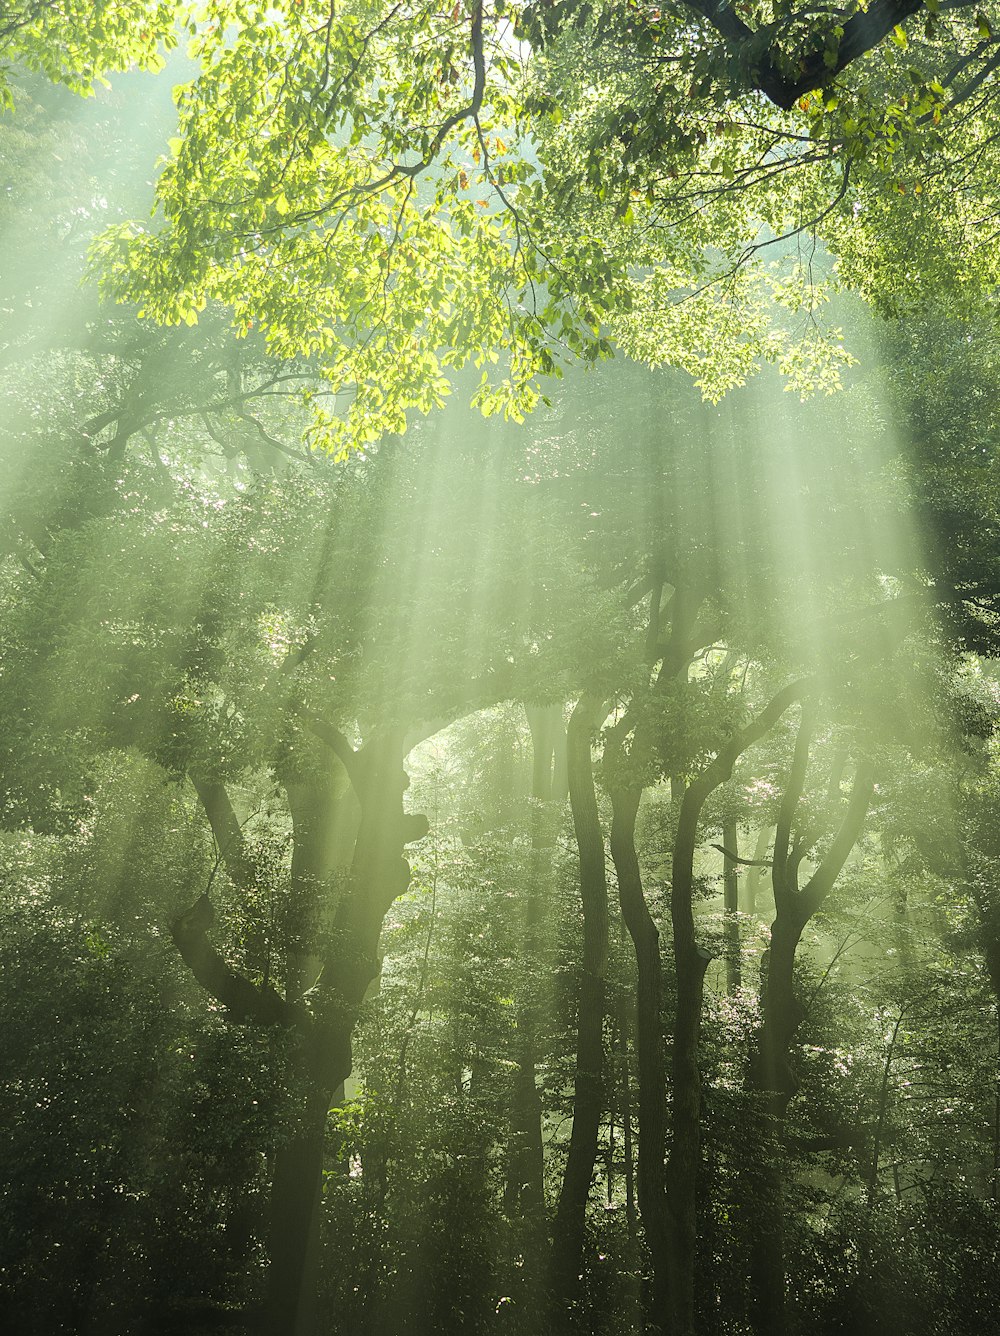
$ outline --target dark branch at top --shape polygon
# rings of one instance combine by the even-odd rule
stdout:
[[[860,10],[843,24],[843,32],[835,49],[829,48],[825,40],[800,58],[789,74],[783,71],[771,48],[760,51],[760,35],[753,30],[725,3],[715,4],[710,0],[685,0],[688,7],[706,19],[726,40],[738,55],[744,50],[750,83],[782,109],[788,110],[806,93],[829,84],[841,71],[881,42],[894,28],[923,7],[923,0],[875,0],[864,10]]]

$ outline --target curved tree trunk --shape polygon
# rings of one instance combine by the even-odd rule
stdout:
[[[618,787],[612,789],[613,817],[610,844],[617,875],[622,914],[633,943],[637,970],[636,1038],[638,1092],[638,1203],[652,1266],[652,1288],[646,1308],[649,1324],[654,1330],[661,1329],[670,1304],[667,1268],[667,1222],[665,1188],[665,1159],[666,1137],[665,1097],[666,1077],[662,1025],[662,969],[658,931],[645,901],[634,838],[641,789]]]
[[[567,747],[568,782],[580,863],[580,884],[584,937],[580,979],[573,1117],[569,1151],[557,1210],[553,1252],[553,1285],[557,1302],[568,1308],[577,1294],[585,1234],[586,1210],[598,1149],[600,1123],[605,1107],[605,1087],[603,1031],[608,950],[608,897],[604,847],[594,785],[591,752],[592,735],[604,719],[604,704],[585,696],[576,705],[569,723]]]
[[[779,691],[760,714],[730,739],[684,792],[679,811],[672,866],[671,912],[677,993],[673,1053],[672,1143],[666,1178],[668,1225],[671,1336],[695,1336],[695,1271],[697,1228],[697,1198],[701,1156],[701,1081],[698,1052],[705,973],[711,954],[697,943],[693,908],[694,868],[698,823],[706,800],[730,777],[737,759],[752,745],[767,734],[802,691],[802,683],[795,682]]]
[[[755,1229],[750,1259],[751,1317],[758,1336],[783,1336],[787,1332],[783,1147],[787,1109],[797,1085],[791,1066],[791,1048],[804,1013],[794,988],[795,955],[803,930],[830,892],[862,830],[874,788],[874,770],[868,760],[859,762],[846,812],[825,856],[802,889],[798,884],[799,867],[812,842],[805,835],[792,839],[796,810],[805,786],[813,726],[811,709],[803,708],[793,759],[776,829],[772,871],[775,907],[761,1001],[761,1024],[750,1074],[751,1085],[759,1094],[761,1107],[754,1168]]]
[[[335,1093],[351,1072],[351,1039],[365,995],[379,971],[378,942],[387,911],[409,885],[410,869],[403,848],[427,833],[427,818],[404,813],[402,800],[409,781],[403,768],[404,745],[401,733],[386,734],[355,751],[339,731],[316,718],[309,725],[329,746],[344,767],[361,809],[348,881],[340,900],[312,992],[312,1011],[301,1005],[300,951],[293,954],[288,996],[282,999],[267,983],[255,984],[232,968],[211,943],[212,910],[207,895],[173,923],[171,931],[182,957],[206,991],[227,1006],[234,1020],[257,1025],[283,1025],[296,1035],[305,1095],[296,1130],[276,1151],[270,1198],[270,1258],[262,1309],[262,1336],[305,1336],[300,1321],[311,1227],[322,1181],[326,1116]],[[330,789],[323,792],[290,794],[296,826],[293,862],[303,890],[316,895],[331,852],[331,832],[320,816],[329,812]],[[223,854],[238,879],[250,876],[242,836],[222,785],[201,783],[197,785]]]
[[[676,1004],[673,1039],[672,1143],[666,1175],[666,1197],[668,1209],[668,1263],[671,1336],[694,1336],[695,1293],[694,1286],[697,1231],[697,1191],[701,1157],[701,1078],[698,1054],[705,971],[711,955],[696,943],[693,909],[693,868],[698,818],[707,795],[723,780],[712,785],[698,780],[686,789],[682,800],[674,846],[671,892],[671,913],[676,981]]]

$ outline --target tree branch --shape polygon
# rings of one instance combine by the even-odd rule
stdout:
[[[790,854],[791,832],[795,811],[804,790],[814,726],[811,712],[804,706],[802,710],[791,767],[779,811],[773,853],[772,882],[776,908],[779,912],[794,892],[795,856]]]
[[[177,917],[170,925],[171,935],[182,958],[200,985],[214,998],[228,1008],[232,1019],[238,1023],[250,1022],[263,1026],[278,1025],[289,1026],[295,1018],[285,1001],[268,985],[257,987],[230,966],[212,944],[208,934],[214,920],[214,914],[206,893],[188,910]]]
[[[345,735],[327,720],[309,710],[304,706],[299,704],[294,707],[295,711],[303,720],[316,737],[328,746],[342,763],[354,790],[359,799],[363,796],[361,791],[364,784],[363,765],[360,753],[353,748]]]
[[[752,867],[772,867],[772,861],[765,859],[748,859],[737,855],[721,844],[714,843],[709,846],[719,852],[732,862],[738,865]]]
[[[744,60],[751,84],[782,110],[789,110],[804,95],[818,88],[825,88],[850,64],[880,44],[893,29],[922,8],[924,0],[875,0],[844,23],[841,37],[835,46],[816,47],[798,59],[780,56],[773,42],[761,51],[762,33],[753,31],[727,4],[703,0],[684,0],[688,7],[706,20]],[[794,74],[784,73],[782,65],[790,67]]]
[[[784,712],[796,701],[801,699],[809,685],[808,679],[799,679],[788,684],[775,694],[764,710],[722,746],[714,759],[691,784],[688,791],[703,789],[706,797],[729,778],[737,760],[748,748],[767,734],[776,724]]]
[[[852,850],[860,837],[874,791],[874,763],[868,759],[863,759],[858,764],[846,814],[829,850],[817,869],[800,893],[800,905],[807,918],[816,912],[834,884]]]
[[[224,784],[216,780],[209,780],[189,772],[189,776],[205,811],[221,856],[233,881],[243,887],[255,887],[258,881],[257,870],[249,856],[243,831]]]

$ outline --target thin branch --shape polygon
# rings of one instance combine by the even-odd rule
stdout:
[[[721,844],[714,843],[709,846],[719,852],[732,862],[738,865],[752,867],[767,867],[769,868],[773,866],[772,860],[762,859],[748,859],[737,855]]]

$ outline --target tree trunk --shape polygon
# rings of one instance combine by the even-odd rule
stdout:
[[[544,900],[551,881],[551,865],[554,842],[551,810],[553,766],[557,733],[562,727],[562,706],[524,707],[532,739],[532,785],[530,815],[531,845],[529,877],[522,929],[522,948],[527,964],[528,982],[522,993],[516,1016],[515,1051],[516,1067],[513,1080],[507,1172],[504,1199],[505,1213],[516,1225],[529,1304],[537,1310],[546,1249],[545,1240],[547,1231],[542,1130],[542,1102],[536,1079],[538,1018],[540,1013],[539,980],[542,974],[542,928]]]
[[[741,985],[741,944],[738,914],[738,896],[739,884],[737,860],[739,856],[738,841],[738,827],[735,820],[728,819],[724,822],[722,843],[727,852],[724,856],[724,935],[726,954],[726,976],[727,994],[732,997],[738,992]]]
[[[568,1308],[577,1294],[584,1245],[587,1204],[597,1155],[600,1124],[605,1105],[603,1028],[608,951],[608,899],[604,844],[599,819],[591,759],[591,737],[604,719],[604,704],[584,696],[575,707],[569,724],[567,753],[569,790],[579,854],[584,941],[580,974],[573,1118],[569,1150],[557,1211],[553,1251],[553,1280],[556,1300]]]
[[[634,839],[641,789],[617,787],[612,789],[613,817],[610,844],[617,875],[622,913],[634,947],[637,971],[636,1044],[638,1076],[638,1190],[639,1210],[652,1264],[652,1287],[646,1307],[650,1328],[660,1331],[668,1311],[667,1228],[665,1186],[665,1065],[662,1026],[662,973],[658,930],[646,905]]]
[[[697,1232],[697,1192],[701,1158],[701,1080],[698,1057],[701,1012],[705,972],[710,957],[692,942],[674,949],[677,974],[677,1006],[674,1036],[673,1065],[672,1142],[666,1177],[668,1216],[668,1269],[670,1296],[671,1336],[695,1336],[695,1295],[694,1290]]]
[[[711,955],[696,943],[693,910],[693,868],[698,819],[705,799],[719,783],[700,779],[688,787],[682,799],[675,839],[671,883],[671,913],[677,993],[673,1040],[673,1093],[671,1119],[672,1141],[666,1176],[668,1216],[668,1262],[671,1336],[693,1336],[695,1320],[694,1286],[697,1228],[697,1191],[701,1157],[701,1079],[698,1054],[705,971]]]
[[[992,1142],[992,1166],[990,1196],[994,1203],[1000,1201],[1000,1003],[994,1003],[995,1038],[996,1036]]]
[[[266,982],[258,986],[232,968],[211,943],[212,910],[206,894],[172,925],[172,935],[185,962],[205,989],[228,1007],[233,1019],[258,1025],[282,1025],[296,1034],[306,1094],[297,1128],[276,1151],[270,1198],[270,1240],[271,1256],[262,1308],[262,1336],[305,1336],[300,1320],[311,1229],[322,1180],[326,1115],[335,1093],[352,1071],[351,1039],[367,989],[379,972],[378,944],[384,919],[393,902],[409,885],[410,869],[403,852],[406,845],[428,833],[426,817],[404,813],[402,799],[409,781],[403,768],[404,750],[401,732],[388,734],[355,751],[338,731],[321,720],[310,719],[314,732],[328,743],[346,771],[361,809],[349,876],[339,902],[313,993],[312,1011],[305,1010],[294,984],[283,999]],[[290,793],[297,845],[292,861],[313,896],[324,880],[319,874],[329,861],[331,833],[320,818],[332,794]],[[222,785],[198,786],[223,853],[244,875],[248,875],[242,837]]]
[[[620,1068],[621,1098],[620,1106],[623,1131],[623,1148],[625,1168],[626,1216],[630,1244],[634,1252],[637,1242],[637,1220],[635,1202],[635,1179],[629,1050],[629,1034],[632,1028],[629,1022],[629,1010],[624,994],[619,1001],[616,1018],[617,1048]]]
[[[284,786],[293,828],[290,893],[286,924],[285,959],[286,998],[296,1001],[315,982],[321,963],[316,947],[320,915],[337,863],[346,868],[350,861],[356,822],[346,774],[335,756],[329,755],[319,773],[307,780],[286,781]]]
[[[764,870],[761,865],[765,859],[773,827],[763,825],[758,832],[753,855],[753,865],[748,868],[744,884],[745,892],[744,911],[749,914],[757,914],[757,894],[761,884]]]
[[[791,1068],[791,1048],[804,1012],[794,990],[795,955],[804,928],[829,893],[861,833],[874,788],[873,767],[866,761],[859,762],[846,812],[825,856],[804,887],[798,888],[798,871],[809,843],[803,836],[793,842],[793,826],[798,802],[804,790],[813,728],[812,710],[804,706],[791,767],[776,827],[772,872],[776,914],[772,927],[761,1001],[761,1025],[749,1081],[760,1097],[760,1119],[754,1181],[755,1228],[750,1260],[750,1281],[753,1327],[760,1336],[783,1336],[787,1329],[785,1252],[786,1223],[783,1184],[783,1145],[787,1107],[798,1086]]]
[[[761,1001],[762,1022],[751,1080],[761,1098],[756,1141],[753,1186],[754,1229],[750,1260],[750,1300],[754,1329],[762,1336],[783,1336],[787,1326],[785,1260],[786,1227],[782,1164],[783,1136],[787,1106],[796,1088],[789,1060],[791,1043],[803,1014],[793,988],[794,959],[803,926],[786,917],[773,923]]]
[[[301,1336],[300,1313],[309,1296],[305,1293],[306,1261],[314,1218],[318,1207],[324,1159],[325,1125],[329,1096],[321,1089],[309,1094],[300,1126],[276,1151],[271,1186],[269,1246],[270,1261],[262,1318],[263,1336]]]
[[[699,818],[709,796],[730,778],[737,758],[771,729],[803,689],[800,683],[791,683],[776,694],[762,712],[720,748],[716,756],[686,788],[681,801],[674,844],[671,883],[671,914],[677,993],[673,1053],[672,1143],[666,1178],[669,1234],[670,1336],[693,1336],[695,1328],[695,1273],[697,1226],[697,1197],[701,1155],[701,1081],[698,1054],[705,973],[711,954],[697,944],[693,906],[694,866]]]
[[[906,1004],[900,1006],[899,1014],[894,1024],[885,1056],[878,1100],[875,1111],[874,1127],[872,1137],[872,1146],[866,1178],[866,1203],[870,1212],[877,1201],[881,1153],[888,1112],[892,1067],[900,1029],[906,1014]]]

